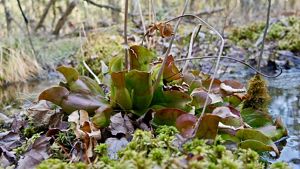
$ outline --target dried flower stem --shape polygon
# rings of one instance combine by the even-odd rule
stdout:
[[[127,30],[128,14],[128,0],[125,0],[125,11],[124,18],[125,16],[124,21],[124,37],[125,53],[125,69],[128,70],[128,62],[129,64],[128,57],[128,45],[127,34]]]
[[[232,60],[233,60],[242,64],[243,64],[253,70],[257,73],[265,77],[270,78],[275,78],[281,75],[282,74],[282,70],[280,67],[280,72],[275,75],[272,76],[268,75],[267,75],[256,69],[256,68],[245,62],[232,57],[225,56],[221,56],[221,58]],[[189,60],[204,59],[215,59],[218,57],[212,56],[206,56],[204,57],[196,57],[188,58],[176,59],[175,62],[185,61]]]
[[[261,63],[262,57],[264,50],[265,39],[268,31],[269,24],[270,14],[271,4],[271,0],[268,0],[268,7],[267,14],[266,25],[264,31],[262,42],[260,53],[257,64],[257,69],[260,70]]]
[[[174,29],[174,35],[172,36],[170,41],[169,44],[168,48],[164,55],[163,61],[160,69],[156,80],[154,84],[154,88],[155,90],[158,86],[160,82],[164,68],[166,64],[167,59],[166,59],[168,56],[171,50],[172,45],[176,35],[177,29],[178,31],[179,24],[182,18],[183,17],[179,17]],[[181,16],[183,16],[186,10],[189,3],[189,0],[186,0],[185,3],[184,7],[182,11]]]

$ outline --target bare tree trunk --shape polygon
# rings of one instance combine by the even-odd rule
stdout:
[[[11,30],[11,26],[12,18],[11,14],[7,6],[6,1],[7,0],[2,0],[2,3],[4,8],[6,21],[7,33],[9,35]]]
[[[189,9],[192,13],[193,12],[196,10],[196,6],[195,2],[197,2],[195,0],[191,0],[190,3]]]
[[[119,12],[117,12],[113,10],[111,10],[112,21],[116,23],[119,23],[120,19],[120,15]],[[118,8],[119,8],[119,3],[123,1],[109,0],[110,5],[115,7]]]
[[[53,32],[54,35],[58,35],[61,29],[67,20],[68,17],[79,2],[78,0],[74,0],[72,1],[68,4],[68,5],[66,10],[61,17],[56,25],[55,30]]]
[[[37,25],[35,29],[36,32],[39,28],[41,28],[46,17],[49,11],[50,7],[54,4],[56,0],[50,0],[46,6],[44,10],[43,14],[40,19],[40,20]]]

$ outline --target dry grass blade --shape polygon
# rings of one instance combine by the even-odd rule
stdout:
[[[191,58],[192,54],[193,45],[195,40],[196,36],[200,30],[202,25],[203,24],[198,24],[194,29],[190,40],[188,52],[187,58]],[[181,72],[185,73],[187,70],[188,65],[189,61],[188,63],[189,60],[186,60],[185,65],[184,63],[183,71]]]

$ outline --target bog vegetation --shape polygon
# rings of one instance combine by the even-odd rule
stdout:
[[[166,21],[155,21],[141,33],[141,43],[128,43],[127,30],[128,12],[125,12],[124,37],[117,35],[92,33],[87,36],[87,41],[76,54],[72,54],[80,63],[76,66],[62,64],[55,69],[65,78],[56,85],[49,87],[40,93],[36,102],[14,119],[11,124],[1,123],[3,130],[0,134],[0,155],[5,167],[49,169],[74,168],[198,168],[228,168],[232,169],[271,168],[289,168],[288,164],[281,162],[271,164],[262,157],[267,156],[275,158],[280,155],[279,142],[289,134],[280,117],[273,118],[269,113],[268,107],[271,100],[266,82],[258,64],[258,70],[243,61],[223,56],[224,38],[218,31],[198,16],[184,14],[188,3],[187,0],[184,9],[179,16]],[[22,77],[27,79],[42,69],[37,60],[33,60],[22,50],[16,52],[11,45],[1,47],[1,63],[10,66],[0,68],[0,82],[13,81]],[[202,26],[206,26],[219,39],[216,43],[218,56],[205,56],[217,60],[212,74],[197,69],[190,69],[195,61],[204,58],[192,56],[194,43]],[[295,52],[299,52],[299,38],[292,38],[299,35],[299,19],[289,18],[271,25],[266,41],[278,41],[278,48]],[[247,85],[236,80],[215,78],[222,57],[242,63],[255,70],[256,74],[249,80]],[[258,23],[247,27],[233,29],[229,37],[231,41],[245,48],[258,40],[266,25]],[[185,18],[194,18],[199,22],[189,36],[181,39],[182,44],[186,47],[186,58],[180,59],[170,52],[174,38],[179,30],[180,21]],[[58,36],[61,28],[58,21],[53,33]],[[49,49],[53,55],[65,51],[55,51],[55,46]],[[155,38],[160,38],[165,42],[170,39],[167,45],[159,43]],[[66,48],[76,48],[76,44],[70,44],[66,41]],[[20,65],[26,65],[22,72],[15,72]],[[80,36],[85,36],[86,31],[80,31]],[[72,3],[77,1],[71,1],[68,7],[72,7]],[[217,38],[208,36],[216,42]],[[47,61],[48,57],[39,57]],[[121,45],[123,38],[126,44]],[[124,9],[128,9],[127,2]],[[38,24],[36,30],[40,29]]]

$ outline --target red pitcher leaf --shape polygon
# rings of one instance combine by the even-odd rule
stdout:
[[[56,69],[56,70],[60,72],[62,74],[63,74],[68,84],[69,84],[76,81],[77,79],[78,81],[79,75],[79,74],[77,70],[71,67],[63,66],[61,66]]]
[[[269,137],[274,141],[278,140],[283,137],[286,136],[287,136],[287,132],[286,128],[278,128],[277,126],[273,125],[268,125],[264,126],[256,129],[261,132],[265,135]]]
[[[248,128],[246,129],[241,129],[236,133],[236,137],[240,139],[241,141],[239,145],[242,148],[251,148],[257,151],[269,151],[273,150],[277,155],[279,154],[279,150],[278,149],[274,143],[269,137],[265,135],[261,132],[257,130]]]
[[[273,123],[273,121],[270,115],[269,114],[258,110],[254,110],[251,108],[246,108],[241,111],[241,115],[244,121],[252,127],[256,128],[261,127],[267,125],[272,125]]]
[[[70,93],[65,87],[61,87],[59,86],[57,87],[52,87],[43,91],[40,95],[39,94],[38,100],[46,100],[51,102],[57,105],[61,105],[64,98],[65,99]]]
[[[196,132],[196,137],[206,139],[215,139],[216,136],[218,131],[218,125],[222,118],[216,115],[210,114],[205,114],[201,119],[199,127],[197,131]]]
[[[112,107],[109,105],[105,106],[103,106],[99,108],[95,111],[95,114],[92,119],[93,124],[98,128],[103,128],[109,126],[110,122],[110,118],[111,114],[113,111]]]
[[[85,110],[90,113],[93,114],[95,110],[103,106],[105,107],[110,104],[103,98],[99,96],[99,97],[88,95],[76,93],[71,93],[67,98],[62,101],[61,105],[59,105],[66,113],[70,113],[77,110]]]
[[[121,72],[112,72],[111,75],[112,80],[111,89],[111,105],[114,107],[120,107],[123,109],[128,110],[132,109],[132,102],[130,94],[127,88],[126,89],[125,73],[127,72],[123,71]]]
[[[267,145],[259,141],[255,140],[249,139],[250,140],[242,141],[237,145],[241,148],[245,149],[249,149],[249,148],[258,152],[273,151],[275,152],[273,147],[269,145]],[[278,153],[280,152],[276,152],[276,154]]]
[[[223,107],[218,107],[213,110],[212,114],[217,115],[222,118],[221,121],[223,124],[236,127],[240,127],[243,126],[243,122],[240,116],[238,111],[236,109],[228,107],[222,106]]]
[[[222,82],[220,86],[221,89],[225,96],[226,95],[230,95],[234,93],[245,93],[246,91],[246,89],[243,84],[237,81],[233,80],[226,80]]]
[[[192,135],[194,130],[194,126],[197,121],[197,117],[191,114],[183,114],[179,116],[176,120],[176,127],[180,132],[182,136],[186,138],[190,138]]]
[[[163,91],[164,99],[164,101],[161,105],[168,107],[172,107],[181,109],[185,109],[183,108],[186,107],[187,103],[191,101],[191,96],[188,94],[184,92],[175,90],[170,90],[172,91]],[[166,104],[163,104],[164,103]]]
[[[144,72],[136,70],[130,70],[126,75],[126,86],[132,95],[133,103],[133,108],[140,110],[144,110],[144,109],[148,108],[151,103],[153,96],[153,90],[151,78],[151,74],[147,72]]]
[[[154,116],[153,122],[158,125],[164,125],[175,126],[176,124],[176,120],[179,116],[183,114],[187,114],[188,113],[179,109],[173,108],[164,108],[162,109],[156,110]]]
[[[192,100],[191,105],[196,107],[196,109],[203,108],[207,97],[208,101],[207,99],[207,105],[211,104],[212,102],[212,100],[208,94],[208,93],[202,90],[194,90],[191,94]]]
[[[230,103],[228,104],[232,106],[235,107],[239,106],[242,102],[243,101],[242,98],[235,94],[232,95],[224,97],[224,101]]]
[[[191,72],[186,72],[188,73],[184,73],[183,76],[183,81],[189,85],[189,90],[190,92],[194,90],[196,88],[198,88],[202,86],[202,81],[198,76]]]
[[[152,60],[155,56],[155,55],[153,52],[146,48],[142,46],[136,45],[132,46],[131,46],[129,50],[130,62],[130,70],[137,69],[135,70],[145,71],[149,71],[150,69],[150,64]]]
[[[163,71],[163,79],[167,82],[169,82],[180,79],[182,78],[182,74],[181,73],[175,64],[174,59],[172,55],[170,55],[166,58],[166,64]]]
[[[79,76],[79,79],[73,82],[68,85],[71,92],[80,93],[85,93],[95,95],[104,95],[104,91],[103,90],[99,85],[97,82],[90,78],[85,76]]]
[[[213,93],[218,93],[220,92],[220,88],[221,82],[219,79],[214,79],[211,90]],[[203,80],[202,83],[203,87],[205,87],[208,91],[211,81],[213,80],[209,79],[205,79],[207,80]]]

